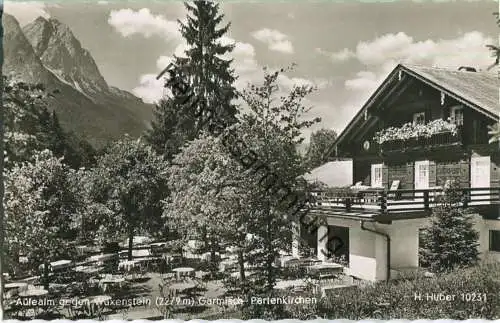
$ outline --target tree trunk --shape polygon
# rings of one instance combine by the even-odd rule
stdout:
[[[238,259],[240,274],[240,281],[243,282],[245,281],[245,274],[244,261],[243,248],[239,248],[238,253]]]
[[[130,229],[128,235],[128,255],[127,257],[129,261],[132,260],[133,243],[134,233],[132,229]]]
[[[272,291],[274,286],[273,279],[274,272],[273,274],[273,269],[272,265],[274,261],[273,256],[274,252],[273,251],[272,238],[273,240],[272,234],[271,221],[271,211],[268,206],[267,210],[266,227],[266,233],[267,239],[265,248],[267,248],[266,257],[267,280],[267,286],[266,286],[268,291]]]
[[[218,269],[216,255],[216,241],[215,236],[214,238],[212,233],[211,238],[210,250],[211,256],[211,274],[213,278]]]
[[[49,290],[49,261],[48,263],[46,256],[44,260],[43,273],[43,285],[45,289],[45,290]]]

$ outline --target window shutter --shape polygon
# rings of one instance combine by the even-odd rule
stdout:
[[[429,187],[435,187],[437,184],[437,167],[436,162],[431,160],[430,162],[429,160]]]
[[[389,166],[385,164],[384,164],[382,168],[382,187],[387,188],[388,188],[388,182]]]
[[[466,188],[470,187],[470,162],[468,161],[462,161],[464,160],[460,161],[460,185],[462,188]]]
[[[407,174],[406,178],[407,178],[408,187],[409,189],[413,189],[414,187],[414,163],[412,162],[408,162],[406,168]]]

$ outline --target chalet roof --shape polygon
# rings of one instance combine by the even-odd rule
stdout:
[[[462,71],[447,69],[404,64],[399,64],[394,69],[382,83],[367,101],[338,137],[332,147],[333,148],[343,141],[347,134],[350,133],[363,118],[364,113],[383,93],[387,93],[394,79],[398,79],[398,74],[405,73],[432,87],[433,87],[451,97],[495,120],[499,120],[500,112],[500,80],[497,73],[477,71],[477,72]]]
[[[499,92],[500,84],[500,79],[496,73],[488,72],[474,72],[462,71],[439,68],[401,64],[402,69],[407,71],[410,74],[426,83],[432,83],[436,86],[449,91],[467,101],[497,116],[500,112]]]

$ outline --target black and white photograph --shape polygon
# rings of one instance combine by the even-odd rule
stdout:
[[[500,319],[500,21],[498,1],[488,0],[217,1],[211,0],[177,1],[157,0],[121,1],[7,1],[0,2],[1,30],[0,175],[0,320],[220,320],[340,319],[361,320]]]

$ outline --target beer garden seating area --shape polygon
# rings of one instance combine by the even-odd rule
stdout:
[[[4,276],[4,302],[6,310],[6,317],[20,320],[65,318],[70,319],[139,319],[166,318],[175,313],[175,317],[188,319],[192,316],[198,318],[236,309],[226,304],[213,304],[214,300],[221,299],[229,295],[238,295],[238,288],[230,289],[231,282],[236,282],[240,277],[235,254],[229,251],[218,254],[220,262],[217,275],[213,278],[209,271],[210,265],[210,253],[198,254],[187,248],[177,250],[165,241],[154,241],[145,240],[133,246],[131,261],[126,247],[117,248],[113,251],[90,244],[73,246],[75,251],[73,259],[57,259],[49,263],[47,272],[42,264],[35,273],[22,268],[23,257],[20,257],[21,268]],[[295,258],[282,252],[282,256],[276,260],[276,266],[282,269],[280,276],[275,288],[288,295],[299,294],[312,291],[324,295],[326,290],[335,286],[351,286],[351,281],[343,273],[343,265],[323,262],[314,258]],[[253,266],[245,263],[245,274],[250,280],[255,270]],[[193,305],[192,300],[205,299]]]

